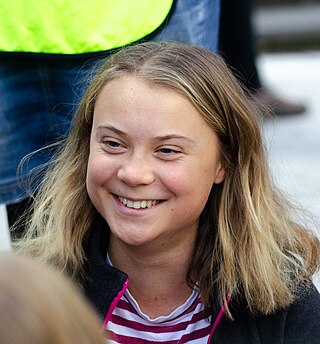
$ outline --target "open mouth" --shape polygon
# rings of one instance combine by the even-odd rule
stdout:
[[[118,200],[124,205],[129,208],[140,209],[150,208],[158,204],[163,201],[155,200],[145,200],[135,201],[125,198],[126,197],[117,196]]]

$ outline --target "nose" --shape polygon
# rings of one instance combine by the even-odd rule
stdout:
[[[149,185],[155,180],[155,176],[153,170],[151,162],[141,156],[133,155],[129,157],[127,156],[125,162],[124,160],[118,170],[117,177],[125,183],[130,186]]]

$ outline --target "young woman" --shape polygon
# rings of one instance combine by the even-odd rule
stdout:
[[[114,343],[317,343],[319,338],[320,298],[311,281],[311,276],[319,267],[319,239],[297,222],[294,210],[275,188],[269,174],[265,152],[256,114],[237,82],[220,58],[202,48],[176,43],[146,43],[126,48],[118,52],[102,66],[86,93],[75,116],[71,133],[54,161],[37,196],[26,238],[16,245],[20,250],[50,262],[68,273],[79,283],[104,320],[103,325]]]

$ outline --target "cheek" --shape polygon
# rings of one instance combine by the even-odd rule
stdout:
[[[202,212],[207,202],[211,189],[212,184],[205,183],[200,179],[198,174],[189,174],[189,177],[185,179],[180,178],[175,185],[174,192],[175,196],[176,196],[174,209],[172,213],[174,217],[178,222],[187,223],[197,223]]]
[[[174,170],[168,169],[166,169],[159,173],[158,174],[162,183],[174,194],[178,196],[179,195],[187,194],[189,192],[190,186],[190,181],[191,175],[192,175],[188,169],[179,169],[181,170],[173,169]]]
[[[188,180],[186,184],[186,188],[185,188],[188,193],[190,200],[194,205],[197,209],[197,211],[202,211],[208,199],[210,193],[213,186],[214,177],[215,173],[214,173],[213,169],[205,164],[200,164],[194,168],[189,171]]]
[[[96,174],[93,167],[92,163],[90,161],[90,157],[89,159],[87,169],[86,182],[86,186],[88,194],[91,200],[94,201],[95,188],[96,180]]]
[[[185,168],[179,171],[174,171],[169,174],[167,170],[162,180],[167,187],[177,198],[183,198],[183,201],[192,204],[198,208],[202,208],[205,204],[210,193],[213,184],[212,179],[212,174],[210,170],[206,172],[203,170],[193,166],[189,166],[188,168]]]
[[[90,155],[88,160],[87,173],[86,179],[87,183],[87,189],[90,196],[90,192],[98,187],[103,185],[110,177],[110,167],[106,160],[107,159],[102,159],[94,155]]]

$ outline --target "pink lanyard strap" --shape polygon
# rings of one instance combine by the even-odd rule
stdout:
[[[210,333],[210,335],[208,339],[208,344],[210,343],[214,332],[218,325],[221,319],[224,314],[226,308],[229,303],[231,298],[231,294],[229,293],[226,300],[225,305],[222,306],[216,318]]]
[[[105,330],[108,322],[109,321],[116,306],[128,287],[129,281],[127,278],[126,281],[124,283],[122,288],[112,302],[107,313],[105,318],[103,322],[102,329]]]

